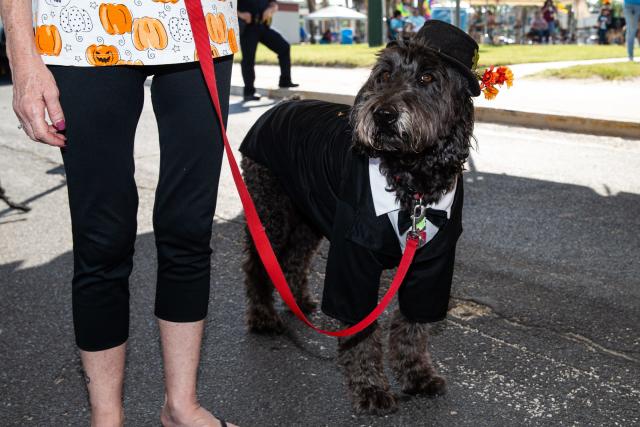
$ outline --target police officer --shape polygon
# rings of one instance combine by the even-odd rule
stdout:
[[[278,55],[281,73],[278,87],[285,88],[290,88],[299,86],[291,81],[290,45],[278,32],[270,28],[272,17],[278,8],[275,0],[238,0],[238,13],[240,28],[240,42],[242,53],[241,69],[244,82],[244,101],[261,99],[255,93],[254,83],[255,79],[255,56],[258,43],[261,42],[267,47]]]

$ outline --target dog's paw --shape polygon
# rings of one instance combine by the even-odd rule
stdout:
[[[250,332],[260,334],[270,334],[277,335],[282,334],[285,330],[284,324],[277,313],[266,313],[262,311],[250,311],[247,315],[247,325]]]
[[[438,396],[446,394],[446,381],[443,377],[436,375],[427,377],[418,378],[410,384],[405,384],[402,391],[407,394],[416,395]]]
[[[360,390],[358,394],[354,399],[354,403],[355,411],[360,414],[369,414],[381,416],[393,413],[398,410],[398,401],[396,396],[388,390],[376,387],[370,387]]]

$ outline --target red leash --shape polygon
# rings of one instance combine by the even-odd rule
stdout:
[[[250,195],[243,180],[228,140],[223,120],[216,83],[213,61],[206,58],[212,58],[208,32],[202,6],[201,0],[185,0],[190,23],[194,37],[202,71],[213,103],[216,111],[221,129],[225,150],[234,181],[244,209],[247,224],[257,250],[270,279],[286,304],[297,317],[311,328],[323,334],[336,337],[346,337],[357,333],[365,329],[379,317],[389,304],[397,292],[407,272],[415,254],[418,244],[418,238],[409,238],[394,280],[379,304],[373,311],[357,324],[339,331],[330,331],[319,329],[308,320],[297,304],[271,246]]]

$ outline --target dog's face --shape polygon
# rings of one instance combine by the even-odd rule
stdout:
[[[375,155],[383,152],[396,154],[413,153],[420,153],[429,147],[445,139],[460,118],[460,108],[471,103],[467,80],[457,69],[418,42],[392,42],[381,52],[368,80],[357,95],[351,117],[354,134],[354,143],[365,152]]]

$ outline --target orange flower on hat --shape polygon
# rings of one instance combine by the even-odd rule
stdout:
[[[481,78],[481,86],[486,86],[486,87],[494,85],[496,82],[497,75],[493,70],[493,66],[485,70]]]
[[[514,77],[512,71],[507,67],[501,66],[499,67],[498,67],[496,71],[497,75],[496,83],[501,85],[506,83],[508,89],[512,86]]]
[[[491,100],[495,98],[499,92],[499,90],[494,86],[487,86],[482,89],[483,92],[486,99]]]
[[[495,86],[501,86],[505,83],[508,89],[512,86],[514,78],[512,70],[504,66],[497,67],[491,66],[484,71],[482,75],[478,74],[478,78],[480,81],[480,87],[486,99],[491,100],[495,98],[499,92],[499,89]]]

